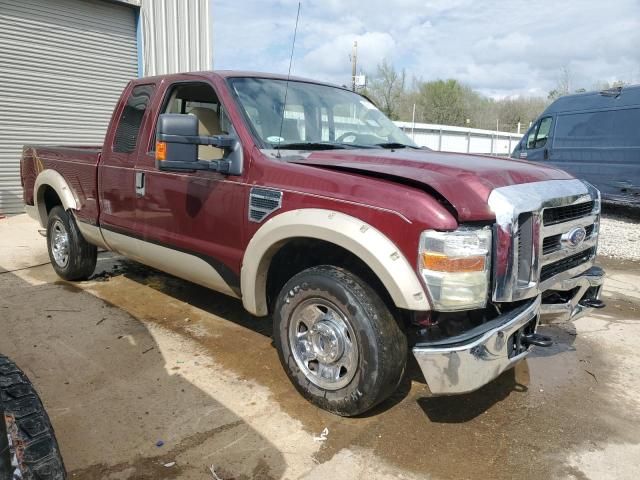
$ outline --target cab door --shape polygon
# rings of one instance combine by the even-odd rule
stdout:
[[[124,90],[123,99],[116,109],[102,153],[98,169],[98,188],[100,203],[100,225],[106,240],[111,249],[126,255],[130,253],[126,242],[120,242],[120,236],[131,236],[136,234],[136,189],[134,168],[140,151],[146,150],[146,143],[140,133],[149,116],[149,109],[155,87],[152,83],[138,84],[132,83]]]
[[[239,295],[239,272],[244,250],[243,239],[248,191],[244,176],[232,176],[212,171],[173,172],[157,170],[155,160],[155,132],[150,128],[148,150],[139,156],[135,168],[138,185],[135,204],[138,229],[144,244],[144,257],[140,261],[178,276],[232,295]],[[155,120],[161,113],[175,113],[193,115],[198,118],[200,135],[234,134],[235,129],[228,119],[225,107],[220,101],[213,85],[204,80],[179,82],[167,86],[157,109]],[[199,146],[199,160],[211,161],[222,158],[223,151],[210,146]]]

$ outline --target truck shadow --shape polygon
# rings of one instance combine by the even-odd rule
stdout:
[[[92,280],[103,280],[107,281],[112,277],[120,275],[170,296],[181,302],[188,304],[241,326],[268,337],[272,336],[272,323],[270,318],[262,318],[254,316],[245,311],[240,300],[233,298],[141,264],[131,260],[108,253],[104,253],[99,256],[106,261],[100,262]]]
[[[270,339],[272,335],[272,322],[270,318],[261,318],[252,316],[244,310],[241,301],[218,293],[110,253],[101,254],[101,261],[93,280],[108,280],[115,276],[122,276],[163,293],[185,304],[195,307],[229,322],[260,334]],[[527,392],[527,385],[516,380],[515,369],[504,373],[497,379],[479,390],[465,395],[440,397],[432,396],[421,398],[419,404],[429,419],[435,422],[463,422],[471,420],[514,392],[518,393]],[[368,418],[380,415],[402,402],[411,392],[413,383],[426,386],[426,382],[413,355],[409,352],[406,372],[399,386],[391,397],[373,409],[360,416],[360,418]],[[548,357],[574,350],[575,329],[571,326],[559,326],[551,325],[539,327],[541,332],[552,337],[555,342],[551,348],[535,348],[530,357]],[[271,381],[270,387],[283,388],[275,381]],[[237,370],[239,374],[246,375],[246,370]],[[231,365],[231,369],[238,369],[236,365]],[[268,381],[262,377],[261,382]]]
[[[209,466],[215,464],[218,478],[254,478],[276,479],[284,477],[288,462],[278,448],[236,412],[252,413],[255,391],[243,392],[242,387],[209,376],[205,358],[190,351],[188,344],[170,332],[150,327],[121,308],[67,283],[57,282],[49,271],[36,275],[37,281],[28,281],[10,272],[0,273],[0,316],[2,327],[0,334],[0,352],[9,356],[26,372],[39,392],[54,426],[70,478],[132,478],[141,479],[210,478]],[[222,394],[226,388],[235,394]]]
[[[484,413],[494,405],[504,400],[514,392],[523,393],[528,391],[528,386],[517,381],[515,368],[505,372],[492,382],[476,391],[466,394],[451,396],[443,396],[423,397],[418,399],[417,403],[431,422],[440,423],[466,423]]]

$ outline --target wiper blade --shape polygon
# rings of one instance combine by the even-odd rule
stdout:
[[[290,142],[292,143],[277,144],[273,147],[277,149],[308,150],[321,150],[344,149],[349,148],[349,146],[343,144],[327,142]]]
[[[417,149],[418,147],[397,142],[387,142],[383,143],[379,143],[375,145],[382,148],[389,149],[406,148]]]

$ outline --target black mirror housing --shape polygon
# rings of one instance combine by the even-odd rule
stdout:
[[[232,175],[241,175],[243,167],[243,156],[241,143],[234,137],[229,135],[207,136],[198,136],[198,119],[194,115],[184,114],[160,114],[156,131],[156,165],[159,170],[178,171],[211,170]],[[225,150],[225,158],[221,160],[203,161],[198,160],[198,145],[209,145]]]
[[[180,143],[169,140],[173,137],[192,137],[198,135],[198,121],[196,117],[192,115],[172,114],[161,114],[158,120],[156,139],[158,143],[165,143],[164,159],[156,157],[159,169],[170,165],[170,163],[177,162],[194,165],[198,162],[198,153],[197,144],[193,143]],[[171,162],[164,165],[163,162]],[[164,148],[160,145],[160,149]]]

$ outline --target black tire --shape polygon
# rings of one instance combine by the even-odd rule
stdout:
[[[62,278],[69,281],[84,280],[90,277],[94,272],[97,260],[97,247],[87,242],[80,232],[72,215],[68,213],[60,206],[56,206],[51,210],[48,218],[47,231],[47,243],[49,255],[52,265],[57,274]],[[64,229],[68,239],[68,253],[66,257],[66,262],[64,262],[54,256],[55,232],[60,229]]]
[[[64,466],[50,421],[34,388],[24,373],[11,361],[7,357],[0,355],[0,480],[10,480],[17,478],[28,480],[66,480],[66,475]]]
[[[407,357],[407,340],[392,314],[376,292],[359,278],[346,270],[331,266],[321,266],[308,269],[294,276],[282,289],[277,299],[273,315],[274,329],[274,339],[282,365],[294,386],[308,400],[323,409],[341,416],[354,416],[364,413],[387,398],[395,391],[403,376]],[[336,309],[355,336],[355,343],[351,338],[351,333],[345,332],[349,343],[357,345],[358,359],[354,361],[353,376],[345,386],[338,385],[334,388],[324,388],[312,379],[313,373],[305,372],[294,355],[290,339],[292,321],[294,333],[299,324],[300,310],[317,301],[327,302]]]

